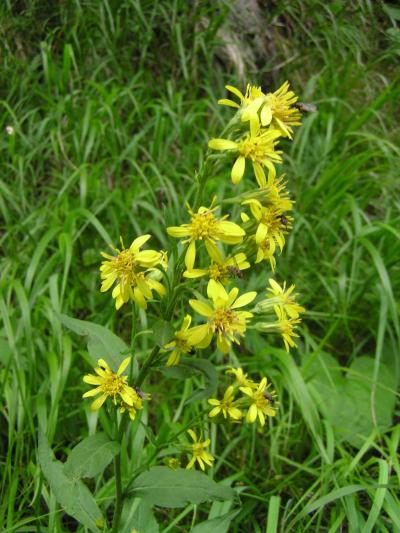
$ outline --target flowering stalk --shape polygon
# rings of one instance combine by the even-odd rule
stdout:
[[[283,176],[277,177],[276,166],[282,163],[282,151],[277,149],[281,137],[292,138],[294,126],[300,125],[300,114],[294,105],[297,99],[286,81],[276,92],[264,93],[260,88],[249,85],[244,93],[229,85],[227,89],[239,98],[239,103],[223,98],[219,103],[235,108],[237,112],[217,139],[210,139],[205,158],[196,179],[197,185],[193,203],[187,206],[188,215],[182,224],[165,228],[169,236],[181,240],[183,248],[175,260],[174,267],[168,271],[167,252],[147,248],[152,239],[150,235],[137,236],[128,248],[122,240],[119,248],[111,247],[114,255],[102,253],[104,260],[100,268],[102,293],[111,290],[116,309],[120,309],[130,301],[132,306],[131,356],[125,358],[117,369],[111,369],[105,359],[100,359],[94,375],[84,376],[84,382],[97,387],[85,393],[84,397],[97,396],[91,407],[97,411],[105,402],[114,412],[115,440],[121,444],[129,424],[150,397],[140,389],[151,371],[163,362],[167,367],[182,364],[200,351],[210,354],[211,345],[226,355],[244,342],[248,329],[280,335],[287,350],[295,346],[296,328],[305,309],[298,304],[294,284],[287,288],[270,278],[265,297],[256,304],[257,291],[239,291],[236,281],[265,260],[275,272],[277,262],[276,257],[284,249],[286,237],[292,227],[293,219],[290,213],[293,207]],[[226,371],[235,379],[219,397],[207,399],[211,409],[208,414],[208,420],[252,424],[257,422],[263,428],[267,418],[276,416],[278,408],[277,397],[265,375],[255,382],[239,367]],[[145,312],[151,309],[168,325],[176,322],[176,330],[162,346],[156,342],[142,363],[136,380],[133,374],[133,357],[137,335],[137,308]],[[187,426],[172,437],[168,443],[183,439],[177,447],[188,456],[186,469],[213,467],[214,458],[208,450],[212,442],[200,431],[195,431]],[[241,193],[230,199],[213,199],[210,205],[204,206],[204,191],[209,178],[218,174],[228,160],[232,164],[231,179],[234,186],[251,183],[244,175],[253,172],[256,187]],[[142,465],[123,489],[120,452],[114,458],[116,495],[112,531],[118,532],[124,498]],[[231,203],[241,206],[240,220],[233,220],[231,212],[221,212],[220,205],[226,209]],[[171,457],[163,463],[174,470],[181,462]],[[182,299],[186,305],[184,315],[178,318],[176,310]],[[149,460],[148,465],[157,459],[161,446],[157,445]],[[166,302],[162,307],[156,302],[164,298]],[[130,363],[129,377],[124,373]]]

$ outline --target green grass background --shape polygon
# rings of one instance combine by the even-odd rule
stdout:
[[[306,116],[292,143],[283,143],[287,154],[283,168],[296,204],[294,230],[278,263],[278,279],[295,282],[306,310],[298,349],[288,356],[271,339],[250,339],[250,351],[236,355],[249,372],[270,375],[281,398],[280,414],[262,433],[248,427],[213,426],[216,480],[227,478],[241,490],[239,511],[228,528],[233,532],[400,531],[398,451],[400,432],[394,398],[399,376],[399,244],[399,110],[400,8],[385,2],[297,0],[250,2],[242,12],[234,2],[169,0],[21,1],[4,0],[0,9],[1,55],[0,173],[1,261],[0,310],[0,527],[5,531],[75,531],[79,525],[62,513],[41,478],[37,457],[37,429],[43,428],[60,459],[95,426],[82,398],[82,374],[89,369],[82,340],[61,327],[57,312],[106,325],[129,340],[129,311],[116,315],[110,296],[99,294],[99,252],[123,235],[128,243],[136,234],[153,233],[158,247],[168,247],[165,226],[184,221],[184,199],[189,199],[208,138],[218,135],[231,112],[216,105],[226,83],[244,88],[245,79],[273,91],[288,78],[301,101],[314,102],[319,111]],[[149,423],[156,434],[177,419],[186,424],[201,407],[183,408],[183,401],[202,381],[168,380],[159,373],[152,378]],[[363,399],[371,421],[361,438],[340,438],[333,422],[351,411],[353,385],[345,395],[341,372],[366,355],[373,369],[370,391]],[[160,531],[190,531],[191,525],[208,519],[210,505],[176,511],[156,510]],[[135,460],[123,459],[126,473],[138,465],[145,436],[140,427],[129,448]],[[228,169],[209,185],[209,193],[232,194]],[[270,274],[265,271],[245,282],[261,290]],[[98,495],[106,503],[112,492],[112,479]],[[374,383],[387,372],[381,389],[391,396],[377,394]],[[230,510],[214,507],[211,516]],[[16,130],[13,136],[4,131],[8,124]],[[139,358],[148,347],[143,340]],[[361,423],[354,419],[354,435]]]

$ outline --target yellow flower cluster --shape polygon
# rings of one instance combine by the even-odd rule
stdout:
[[[213,407],[208,416],[212,418],[222,415],[224,419],[231,419],[235,422],[243,420],[249,423],[253,423],[258,419],[261,426],[265,426],[265,420],[268,416],[272,417],[276,415],[277,404],[275,391],[271,389],[266,377],[263,377],[259,383],[255,382],[247,377],[242,368],[229,368],[226,373],[235,375],[235,382],[228,386],[221,400],[215,398],[209,399],[208,402]]]
[[[106,400],[110,398],[115,405],[119,405],[121,413],[127,411],[131,420],[135,419],[137,411],[143,408],[142,399],[150,400],[150,395],[144,393],[138,388],[129,386],[127,382],[128,377],[123,374],[131,360],[131,357],[126,357],[121,364],[115,374],[104,359],[98,359],[98,367],[94,368],[95,374],[88,374],[83,377],[83,381],[88,384],[96,386],[95,388],[83,394],[83,398],[99,396],[91,405],[91,409],[95,411],[100,409]]]
[[[127,249],[122,240],[120,249],[112,247],[114,255],[102,253],[104,260],[100,268],[102,293],[111,289],[117,310],[130,300],[145,311],[155,297],[168,295],[166,305],[156,307],[165,322],[174,321],[174,311],[183,297],[197,316],[188,314],[180,318],[178,328],[165,344],[156,346],[154,354],[144,364],[143,380],[149,368],[165,356],[167,366],[179,365],[182,357],[210,348],[212,341],[222,353],[228,353],[243,340],[249,328],[264,332],[280,334],[287,350],[295,345],[296,328],[305,309],[297,303],[294,284],[287,288],[270,279],[266,297],[255,304],[257,293],[253,291],[241,292],[236,285],[255,265],[266,261],[275,272],[277,254],[282,252],[293,223],[293,204],[287,191],[284,176],[277,176],[276,166],[282,163],[282,150],[277,147],[281,138],[292,139],[294,127],[300,125],[301,114],[296,106],[297,98],[286,81],[277,91],[264,93],[260,87],[248,85],[244,94],[232,86],[225,87],[239,100],[221,99],[218,103],[235,108],[238,112],[220,137],[209,141],[209,149],[219,153],[206,156],[208,162],[198,174],[199,187],[194,205],[186,205],[188,216],[183,224],[166,228],[168,235],[181,241],[183,248],[181,255],[174,253],[173,265],[168,269],[167,252],[143,249],[151,235],[138,236]],[[226,388],[222,397],[207,400],[212,407],[209,417],[265,424],[266,418],[275,416],[277,409],[276,396],[265,376],[258,383],[249,378],[240,367],[227,370],[236,380]],[[84,377],[84,382],[97,386],[83,396],[98,396],[91,408],[97,410],[109,398],[133,419],[146,397],[139,389],[129,386],[124,371],[129,363],[128,357],[114,373],[104,360],[99,360],[95,373]],[[203,205],[203,196],[207,179],[206,168],[215,168],[227,159],[232,164],[231,179],[234,185],[241,183],[248,167],[252,168],[258,186],[231,199],[215,199]],[[192,455],[186,468],[212,466],[214,459],[207,449],[210,445],[210,439],[203,440],[190,428],[191,444],[185,444],[183,449]],[[206,279],[206,294],[196,291],[189,297],[190,281]],[[234,222],[225,207],[233,203],[241,206],[240,221]],[[175,459],[167,459],[172,469],[180,465]],[[160,280],[164,277],[168,281],[165,287]]]
[[[238,108],[241,122],[250,122],[250,131],[245,132],[241,137],[235,140],[229,139],[213,139],[209,141],[209,148],[216,150],[227,151],[236,157],[231,173],[232,182],[236,184],[241,181],[245,173],[246,161],[251,161],[255,177],[260,188],[265,188],[267,184],[264,168],[268,169],[268,184],[272,184],[276,176],[275,163],[282,163],[281,151],[277,150],[278,138],[282,136],[292,138],[292,126],[300,125],[301,114],[295,106],[297,98],[293,92],[289,90],[289,85],[286,81],[276,92],[264,94],[260,88],[248,85],[245,95],[231,85],[225,87],[239,98],[240,104],[228,99],[222,99],[218,103]]]

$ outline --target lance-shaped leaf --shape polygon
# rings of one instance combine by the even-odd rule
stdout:
[[[230,500],[234,498],[235,492],[230,488],[217,483],[205,474],[194,470],[179,469],[175,470],[162,466],[154,466],[150,470],[139,475],[133,483],[131,493],[136,497],[142,498],[151,504],[163,507],[176,508],[183,507],[190,503],[195,504],[199,504],[206,501],[225,500]]]
[[[53,455],[46,438],[41,431],[39,433],[39,443],[38,450],[39,460],[42,471],[50,486],[58,503],[62,506],[66,513],[73,517],[92,531],[97,532],[104,522],[101,512],[92,494],[83,482],[78,480],[72,480],[64,474],[63,463],[53,460]]]
[[[87,477],[91,478],[103,472],[104,470],[120,450],[120,446],[116,441],[112,441],[103,433],[98,433],[86,438],[72,449],[64,466],[64,473],[71,479],[78,479]]]

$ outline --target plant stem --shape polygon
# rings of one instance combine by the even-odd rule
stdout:
[[[118,533],[123,501],[122,485],[121,472],[121,451],[115,456],[114,461],[115,482],[116,486],[116,500],[112,528],[112,533]],[[115,424],[116,432],[115,430],[116,439],[122,446],[122,439],[123,433],[119,430],[118,425],[118,416],[116,411],[115,416]]]

